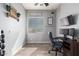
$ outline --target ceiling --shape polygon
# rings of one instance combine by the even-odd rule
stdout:
[[[46,7],[45,5],[40,6],[39,3],[36,7],[35,4],[36,3],[23,3],[24,8],[27,10],[51,10],[56,9],[59,5],[59,3],[49,3],[49,6]]]

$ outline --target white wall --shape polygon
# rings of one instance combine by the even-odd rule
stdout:
[[[25,15],[26,12],[24,8],[21,4],[19,4],[13,3],[15,4],[10,4],[15,7],[15,8],[21,15],[19,19],[19,22],[13,18],[9,17],[10,18],[6,17],[5,12],[6,11],[5,8],[5,4],[0,4],[0,31],[1,29],[4,30],[5,36],[5,41],[6,51],[6,55],[12,55],[13,52],[18,48],[23,45],[23,42],[25,39],[26,25],[26,13]]]
[[[51,11],[27,11],[27,22],[29,20],[30,17],[34,17],[34,16],[29,16],[29,13],[35,13],[36,15],[38,15],[38,13],[41,13],[42,14],[42,16],[39,16],[40,18],[43,18],[43,31],[42,32],[37,32],[37,33],[30,33],[27,31],[28,32],[28,35],[27,36],[28,36],[27,43],[49,43],[51,41],[49,40],[48,32],[50,32],[50,31],[54,34],[55,37],[55,34],[56,34],[56,19],[55,19],[55,15],[53,16],[54,17],[54,19],[53,19],[53,24],[52,25],[49,25],[47,24],[47,19],[48,19],[48,17],[50,17],[51,16]],[[28,23],[27,24],[28,25]],[[36,14],[37,13],[37,14]],[[36,16],[37,17],[37,16]],[[27,27],[28,27],[28,26]]]
[[[59,33],[59,29],[61,28],[75,28],[79,29],[79,3],[63,3],[63,5],[62,3],[58,9],[57,8],[56,16],[57,28],[56,32],[57,36],[61,35]],[[73,15],[77,14],[77,24],[69,26],[64,26],[62,27],[61,24],[61,20],[65,20],[63,19],[69,15],[73,14],[71,15]]]

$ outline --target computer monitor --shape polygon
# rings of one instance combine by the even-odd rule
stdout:
[[[69,29],[69,36],[75,36],[76,32],[74,28],[70,28],[72,29]]]
[[[79,40],[79,30],[77,28],[75,35]]]
[[[60,34],[67,35],[69,35],[69,29],[61,29],[60,32]]]

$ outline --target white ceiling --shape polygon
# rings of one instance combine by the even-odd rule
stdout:
[[[46,7],[45,5],[41,6],[39,5],[35,6],[34,4],[36,3],[23,3],[24,8],[27,10],[51,10],[56,9],[59,5],[59,3],[49,3],[49,6]]]

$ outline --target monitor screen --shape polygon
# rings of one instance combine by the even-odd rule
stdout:
[[[76,33],[74,28],[70,28],[72,29],[69,29],[69,34],[70,36],[74,36],[75,34]]]
[[[60,32],[60,34],[69,35],[69,29],[61,29]]]
[[[79,30],[77,28],[76,33],[77,34],[75,34],[78,39],[79,37]]]

